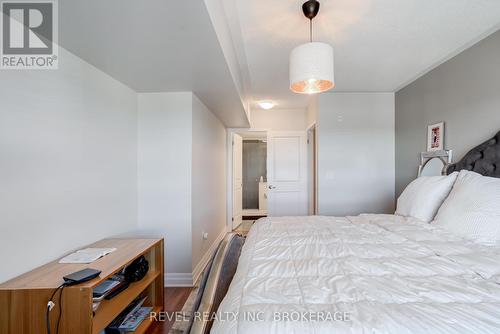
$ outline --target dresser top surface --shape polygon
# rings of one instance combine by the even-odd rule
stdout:
[[[104,239],[90,245],[81,248],[93,247],[98,248],[116,248],[115,251],[102,257],[91,263],[85,264],[62,264],[58,262],[60,258],[10,280],[0,285],[0,290],[11,289],[18,289],[55,288],[63,283],[63,276],[87,268],[97,269],[101,271],[100,276],[92,280],[77,285],[74,287],[83,288],[91,288],[97,285],[104,279],[115,273],[136,258],[150,249],[161,244],[163,239],[159,238],[155,239],[137,239]]]

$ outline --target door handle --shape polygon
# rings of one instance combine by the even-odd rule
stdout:
[[[276,187],[272,185],[269,185],[269,189],[275,189]]]

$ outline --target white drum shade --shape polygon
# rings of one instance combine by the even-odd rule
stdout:
[[[290,88],[294,93],[312,94],[327,91],[335,86],[334,75],[334,55],[333,48],[329,45],[325,43],[316,42],[313,42],[300,45],[293,49],[290,55],[289,73],[290,77]]]

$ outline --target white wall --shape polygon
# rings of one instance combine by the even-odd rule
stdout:
[[[259,129],[265,129],[277,131],[305,130],[307,128],[308,114],[306,109],[273,109],[269,110],[257,109],[253,109],[251,113],[251,120],[252,128]]]
[[[59,50],[59,70],[21,71],[0,71],[0,249],[1,259],[0,282],[13,277],[56,258],[63,254],[97,240],[134,229],[136,225],[137,154],[136,139],[136,94],[132,90],[80,59],[64,50]]]
[[[144,235],[157,235],[165,237],[165,253],[166,285],[189,285],[199,272],[208,252],[213,250],[224,230],[226,221],[225,166],[226,134],[224,125],[203,104],[192,92],[180,92],[176,93],[142,93],[138,95],[139,124],[138,129],[138,217],[140,233]],[[208,232],[208,240],[202,240],[202,232]]]
[[[318,193],[319,214],[340,216],[364,213],[389,213],[394,211],[394,183],[395,179],[394,160],[394,93],[328,93],[320,95],[318,103],[318,182],[319,186]]]
[[[192,142],[192,92],[181,92],[177,93],[138,93],[138,220],[141,233],[148,233],[165,237],[165,269],[167,273],[191,273],[191,194]]]
[[[192,114],[192,200],[192,269],[197,275],[201,271],[201,267],[205,262],[204,255],[209,253],[210,247],[220,240],[225,233],[226,217],[225,213],[226,207],[226,131],[223,125],[193,93]],[[202,237],[203,232],[208,233],[208,239],[204,241]]]

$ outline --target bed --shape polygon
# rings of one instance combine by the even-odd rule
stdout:
[[[227,293],[221,303],[210,333],[480,333],[500,333],[500,242],[482,242],[452,232],[444,225],[426,222],[416,218],[394,215],[375,215],[367,214],[353,217],[295,217],[265,218],[256,222],[250,231],[241,251],[237,268]],[[448,174],[461,170],[475,171],[484,176],[500,177],[500,134],[472,150],[457,164],[448,167]]]
[[[442,229],[416,220],[390,215],[362,215],[355,217],[338,218],[328,217],[297,217],[262,219],[251,229],[241,254],[237,270],[227,294],[219,308],[219,314],[237,314],[243,317],[237,321],[227,321],[222,317],[215,322],[211,333],[450,333],[500,333],[500,260],[500,247],[488,247],[465,241]],[[329,311],[333,317],[338,312],[346,312],[350,321],[308,321],[275,321],[287,316],[296,318],[305,314],[326,318]],[[258,319],[251,318],[252,313],[260,315]]]

